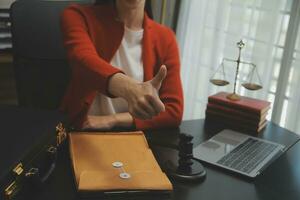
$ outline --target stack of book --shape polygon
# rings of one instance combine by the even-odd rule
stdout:
[[[241,96],[241,99],[238,101],[233,101],[226,98],[229,93],[224,92],[220,92],[214,95],[209,96],[206,111],[206,122],[212,125],[219,125],[225,128],[229,128],[240,131],[253,132],[258,132],[262,130],[267,124],[266,116],[270,107],[270,102],[262,100],[246,97]]]
[[[11,29],[10,14],[10,9],[8,8],[1,8],[0,6],[0,53],[7,53],[11,52],[12,46],[12,37],[10,29]]]

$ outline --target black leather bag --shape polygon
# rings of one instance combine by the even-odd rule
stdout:
[[[0,106],[0,179],[0,199],[17,199],[27,192],[37,190],[39,186],[46,182],[55,168],[58,150],[67,136],[64,126],[66,122],[65,116],[57,111],[46,111],[27,109],[10,106]]]

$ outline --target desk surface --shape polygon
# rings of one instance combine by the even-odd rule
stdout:
[[[269,167],[264,170],[260,176],[253,180],[245,178],[213,166],[208,164],[204,164],[207,173],[207,177],[203,183],[192,184],[175,182],[173,199],[180,200],[189,200],[204,199],[213,200],[226,199],[231,200],[235,199],[252,200],[260,199],[267,200],[289,200],[300,199],[300,147],[299,136],[270,122],[266,129],[259,133],[258,137],[283,144],[289,149],[278,159],[273,162]],[[177,160],[177,152],[173,150],[166,150],[162,147],[157,147],[157,145],[166,146],[169,142],[176,144],[177,137],[173,135],[176,130],[166,130],[164,131],[158,131],[153,133],[149,133],[149,139],[151,143],[158,144],[153,146],[154,151],[162,167],[164,161],[168,159]],[[176,132],[181,132],[188,133],[194,136],[194,146],[208,139],[221,130],[217,127],[211,128],[206,128],[203,120],[193,120],[191,121],[185,121]]]
[[[207,176],[203,183],[185,183],[172,180],[174,188],[172,199],[177,200],[191,200],[206,199],[208,200],[231,199],[256,200],[254,199],[275,200],[289,200],[300,199],[300,147],[299,136],[270,123],[264,132],[258,136],[283,144],[290,147],[281,157],[272,163],[268,168],[264,170],[262,174],[253,180],[246,179],[218,168],[205,164],[204,165],[207,172]],[[174,146],[178,140],[178,133],[183,132],[188,133],[194,136],[195,145],[209,138],[220,130],[214,129],[205,129],[204,120],[194,120],[183,122],[179,129],[168,129],[148,132],[147,135],[159,162],[162,166],[165,158],[172,159],[173,157],[176,159],[177,152],[171,149],[168,150],[160,145]],[[45,185],[35,192],[35,196],[31,197],[32,200],[61,200],[77,200],[70,164],[67,147],[61,149],[58,159],[57,167],[53,175]]]

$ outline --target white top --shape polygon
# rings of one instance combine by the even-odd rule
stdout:
[[[143,29],[137,31],[131,30],[125,27],[124,36],[122,40],[121,44],[119,48],[116,52],[110,63],[114,66],[120,69],[128,76],[138,81],[142,82],[144,78],[144,74],[142,58],[142,47]],[[120,98],[110,98],[98,92],[89,110],[88,115],[109,115],[117,113],[128,112],[128,104],[124,99]]]

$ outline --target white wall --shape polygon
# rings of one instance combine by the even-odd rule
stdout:
[[[10,6],[15,0],[0,0],[0,8],[9,8]]]

